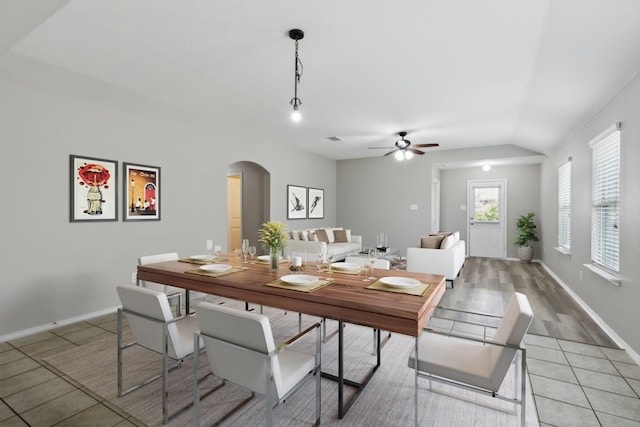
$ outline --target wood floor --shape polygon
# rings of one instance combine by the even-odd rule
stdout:
[[[528,296],[534,312],[534,319],[528,333],[585,343],[616,348],[618,347],[608,335],[598,326],[570,296],[538,263],[523,263],[519,261],[502,260],[485,258],[467,258],[460,276],[455,282],[455,289],[448,289],[441,302],[442,306],[465,310],[501,314],[507,300],[513,291],[521,292]]]

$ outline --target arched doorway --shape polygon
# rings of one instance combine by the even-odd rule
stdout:
[[[241,161],[229,165],[227,169],[227,246],[228,252],[240,247],[242,238],[248,238],[251,245],[257,246],[259,252],[261,248],[258,239],[258,231],[263,222],[269,221],[270,215],[270,173],[259,164],[247,161]]]

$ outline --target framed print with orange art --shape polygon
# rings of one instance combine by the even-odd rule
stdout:
[[[74,155],[70,155],[70,222],[79,222],[117,221],[117,165],[117,161]]]
[[[124,206],[123,215],[124,221],[160,220],[160,168],[152,166],[127,163],[123,163],[124,177],[123,182]]]

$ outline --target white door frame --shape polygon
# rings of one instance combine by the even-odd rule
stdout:
[[[503,237],[503,242],[502,259],[506,259],[507,251],[507,226],[508,222],[507,213],[507,179],[488,179],[486,180],[469,180],[467,188],[467,237],[468,241],[466,246],[467,248],[467,256],[470,256],[471,248],[471,216],[474,211],[472,204],[472,189],[474,185],[481,184],[491,184],[493,183],[501,185],[500,199],[501,197],[500,210],[501,225]]]
[[[437,179],[433,179],[432,185],[431,202],[431,232],[434,233],[439,231],[440,225],[440,181]]]

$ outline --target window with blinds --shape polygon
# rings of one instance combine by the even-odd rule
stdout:
[[[616,125],[603,133],[589,143],[592,150],[592,219],[591,242],[591,262],[594,266],[602,268],[613,273],[619,272],[619,214],[620,192],[620,126]]]
[[[568,252],[570,249],[571,232],[570,234],[571,216],[571,161],[568,161],[558,168],[558,246]]]

